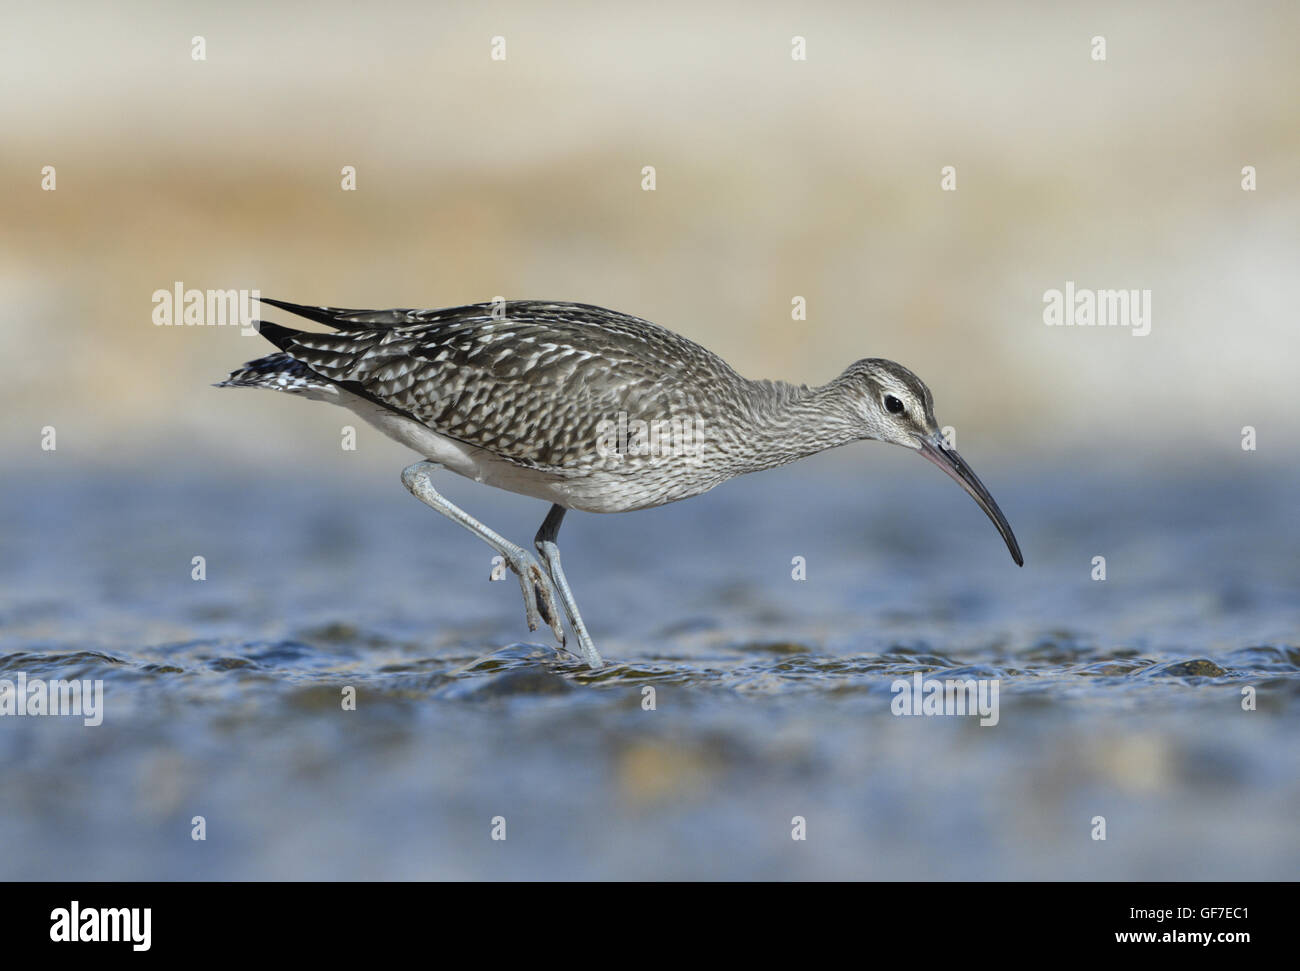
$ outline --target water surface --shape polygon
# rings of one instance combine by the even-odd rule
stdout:
[[[571,515],[560,537],[570,578],[608,666],[595,674],[524,626],[516,581],[489,582],[491,551],[405,495],[392,468],[301,478],[284,471],[26,471],[9,476],[0,498],[0,677],[103,679],[106,713],[99,728],[59,718],[0,718],[0,833],[3,879],[842,878],[1294,878],[1299,871],[1300,569],[1294,475],[1214,472],[977,466],[1018,531],[1028,565],[1018,571],[980,511],[933,470],[889,463],[880,475],[847,459],[826,459],[739,481],[688,503],[621,517]],[[998,681],[999,723],[891,715],[892,682],[916,674]],[[546,508],[449,479],[446,493],[519,542],[530,540]],[[1107,580],[1090,579],[1094,555],[1106,556]],[[207,580],[191,580],[192,556],[205,556]],[[192,817],[206,818],[207,840],[191,840]],[[356,688],[357,710],[341,709],[343,687]],[[791,579],[793,557],[806,559],[807,580]],[[806,819],[807,840],[791,839],[793,817]],[[507,840],[492,841],[493,817],[505,818]],[[1107,840],[1092,840],[1095,816],[1106,817]],[[1243,688],[1254,688],[1258,710],[1243,711]]]

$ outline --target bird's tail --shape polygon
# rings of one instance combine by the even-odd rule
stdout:
[[[286,353],[278,353],[251,361],[231,373],[227,379],[214,385],[216,387],[245,387],[269,389],[327,399],[338,397],[338,387],[312,370],[305,364]]]

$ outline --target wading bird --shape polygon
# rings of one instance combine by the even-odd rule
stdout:
[[[402,471],[402,483],[417,498],[487,542],[519,578],[530,631],[544,621],[565,645],[560,606],[576,636],[581,656],[594,669],[602,663],[562,570],[556,538],[568,509],[607,514],[649,508],[701,494],[738,475],[771,468],[857,440],[879,440],[916,450],[958,482],[995,524],[1017,565],[1024,563],[1011,528],[987,489],[938,431],[931,392],[913,372],[887,359],[864,359],[851,364],[840,376],[820,388],[746,379],[705,348],[648,321],[589,305],[559,302],[515,301],[432,310],[354,310],[303,306],[263,298],[263,302],[334,329],[333,333],[305,332],[262,321],[259,332],[281,351],[236,369],[219,387],[266,388],[342,405],[425,458]],[[440,469],[553,504],[534,540],[543,562],[452,504],[435,490],[431,474]]]

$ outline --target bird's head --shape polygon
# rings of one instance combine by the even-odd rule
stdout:
[[[916,450],[957,482],[978,504],[998,529],[1017,565],[1023,565],[1023,559],[1012,530],[995,501],[976,475],[955,450],[946,444],[933,412],[933,397],[927,386],[911,371],[895,362],[883,359],[865,359],[852,364],[840,380],[852,389],[851,399],[863,426],[863,437],[899,445]]]

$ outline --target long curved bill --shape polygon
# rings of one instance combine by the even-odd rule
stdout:
[[[941,469],[964,489],[977,503],[997,528],[1005,542],[1015,563],[1023,567],[1023,557],[1011,528],[992,496],[975,474],[955,450],[949,448],[939,440],[922,440],[920,454]]]

